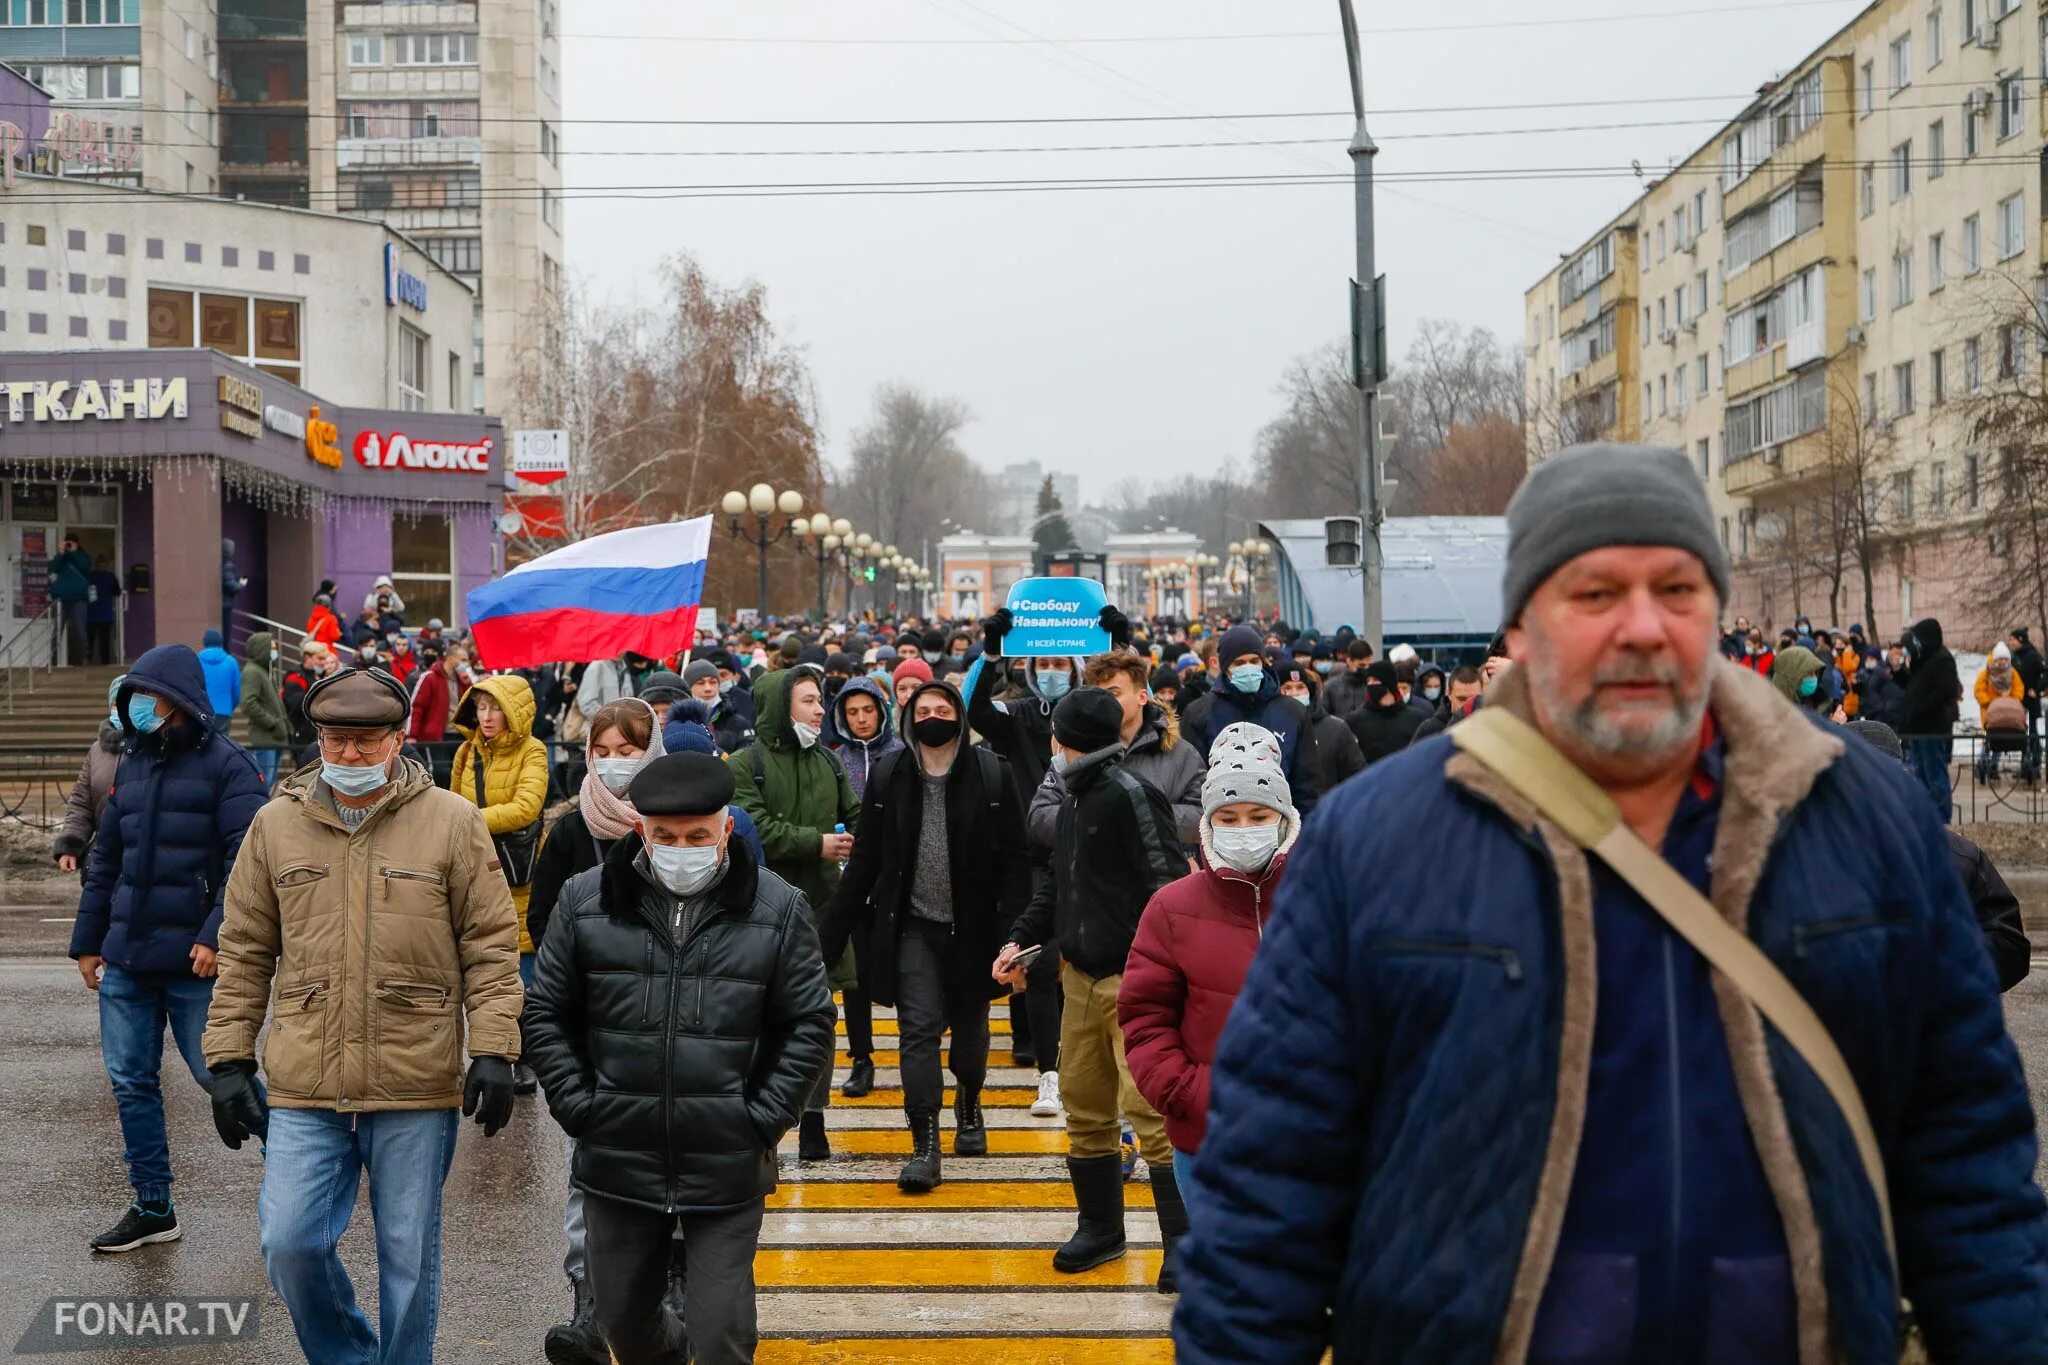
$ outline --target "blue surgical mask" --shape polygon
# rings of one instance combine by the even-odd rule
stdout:
[[[1317,674],[1327,676],[1333,670],[1333,662],[1328,660],[1321,660],[1314,663],[1314,670]]]
[[[1057,700],[1065,696],[1071,689],[1071,674],[1066,669],[1037,669],[1035,673],[1038,690],[1043,697],[1049,700]]]
[[[1050,766],[1055,773],[1064,775],[1069,766],[1069,757],[1063,752],[1054,752],[1050,759]]]
[[[736,679],[729,678],[720,681],[718,687],[718,693],[722,697],[730,693],[730,692],[736,684]]]
[[[1229,670],[1229,680],[1232,687],[1241,693],[1253,694],[1259,691],[1265,678],[1265,670],[1260,665],[1237,665]]]
[[[1803,698],[1811,698],[1818,691],[1818,675],[1812,675],[1800,680],[1798,687],[1798,695]]]
[[[385,765],[361,766],[346,765],[322,761],[322,779],[331,790],[346,797],[359,798],[373,794],[387,784],[390,779]]]
[[[144,735],[156,732],[164,723],[164,718],[156,713],[156,699],[148,694],[134,693],[130,697],[127,707],[128,720],[135,730]]]

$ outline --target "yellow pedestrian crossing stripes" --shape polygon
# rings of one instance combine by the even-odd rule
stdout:
[[[1072,1192],[1064,1180],[1018,1181],[968,1181],[948,1178],[938,1189],[923,1197],[904,1194],[891,1182],[802,1182],[786,1169],[782,1184],[767,1200],[768,1210],[869,1210],[894,1209],[913,1214],[922,1211],[973,1209],[1047,1209],[1073,1211]],[[1149,1184],[1142,1180],[1126,1183],[1125,1200],[1127,1209],[1150,1209],[1153,1203]],[[1000,1241],[1000,1229],[992,1225],[991,1241]]]
[[[1068,1149],[1064,1127],[1045,1129],[986,1129],[988,1152],[990,1156],[1064,1155]],[[837,1129],[830,1132],[834,1151],[862,1155],[887,1155],[908,1157],[912,1149],[911,1135],[906,1127],[891,1129]],[[942,1149],[950,1156],[952,1148],[951,1132],[942,1133]],[[783,1142],[785,1151],[795,1151],[796,1137],[792,1135]]]
[[[777,1249],[761,1251],[756,1258],[756,1277],[759,1288],[932,1288],[989,1289],[1053,1286],[1078,1288],[1150,1287],[1158,1274],[1161,1251],[1157,1248],[1132,1248],[1123,1259],[1073,1276],[1053,1270],[1050,1253],[1041,1249],[904,1247],[885,1249]]]

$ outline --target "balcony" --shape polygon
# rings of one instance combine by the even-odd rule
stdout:
[[[481,166],[482,142],[481,137],[345,138],[336,143],[337,167],[343,170],[385,167],[415,167],[461,165]]]
[[[222,43],[304,44],[306,37],[306,0],[222,0],[218,21],[218,33]]]
[[[1823,429],[1727,463],[1723,470],[1724,491],[1731,497],[1753,495],[1761,491],[1785,489],[1802,484],[1824,472],[1827,466],[1827,432]]]

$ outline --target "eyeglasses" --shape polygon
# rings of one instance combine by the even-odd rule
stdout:
[[[384,731],[373,734],[338,733],[323,730],[318,733],[319,744],[323,754],[339,758],[352,754],[362,758],[372,758],[388,742],[393,732]]]

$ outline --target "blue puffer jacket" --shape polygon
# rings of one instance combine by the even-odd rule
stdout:
[[[69,955],[97,955],[129,971],[189,971],[193,944],[216,948],[226,879],[248,826],[269,795],[249,753],[216,728],[198,658],[187,645],[169,644],[150,649],[131,669],[114,699],[127,744],[84,871],[83,890]],[[144,737],[127,718],[128,701],[138,688],[170,700],[185,714],[188,724],[167,725]]]
[[[1194,1234],[1183,1246],[1174,1334],[1181,1362],[1312,1362],[1331,1346],[1338,1362],[1527,1362],[1574,1174],[1588,1087],[1596,980],[1591,891],[1585,855],[1448,737],[1430,740],[1346,783],[1308,823],[1214,1065],[1208,1131],[1188,1187]],[[1748,932],[1814,1007],[1853,1070],[1884,1153],[1904,1282],[1938,1362],[2048,1363],[2048,1212],[2033,1181],[2037,1145],[2025,1078],[2001,1014],[1993,968],[1936,826],[1904,771],[1802,716],[1756,676],[1717,662],[1711,704],[1727,753],[1711,898]],[[1740,1099],[1790,1251],[1802,1365],[1895,1361],[1896,1302],[1877,1207],[1848,1128],[1819,1080],[1730,984],[1715,985]],[[1487,702],[1528,716],[1525,669],[1500,680]],[[1575,1305],[1581,1324],[1631,1311],[1622,1296]]]
[[[1276,735],[1282,743],[1284,770],[1296,812],[1306,816],[1320,795],[1314,741],[1307,728],[1308,713],[1296,703],[1281,696],[1272,668],[1267,667],[1259,691],[1248,696],[1233,689],[1227,681],[1192,704],[1181,718],[1181,734],[1199,748],[1205,762],[1213,739],[1232,724],[1243,722],[1261,726]]]

